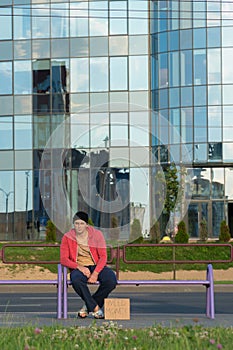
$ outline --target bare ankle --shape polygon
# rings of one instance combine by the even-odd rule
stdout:
[[[98,305],[94,308],[94,310],[92,311],[96,312],[100,309]]]

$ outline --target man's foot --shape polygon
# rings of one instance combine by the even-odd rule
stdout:
[[[104,314],[102,310],[103,309],[98,309],[98,310],[92,313],[92,315],[93,315],[95,319],[104,319]]]
[[[88,315],[88,311],[86,305],[82,305],[84,306],[79,310],[78,315],[78,317],[82,318],[86,318]]]

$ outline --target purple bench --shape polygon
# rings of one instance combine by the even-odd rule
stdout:
[[[208,264],[207,269],[206,280],[118,280],[116,285],[137,285],[135,286],[144,285],[170,285],[168,286],[177,285],[202,285],[206,287],[206,316],[209,318],[214,319],[215,317],[214,293],[214,288],[213,269],[211,264]],[[63,266],[63,319],[67,319],[68,287],[72,283],[67,277],[67,268]]]
[[[38,261],[34,260],[35,261],[29,261],[25,260],[25,261],[20,260],[16,261],[10,261],[6,259],[5,254],[5,250],[9,247],[30,247],[28,248],[35,247],[39,248],[46,247],[60,247],[57,245],[35,244],[28,245],[22,244],[7,244],[2,247],[1,254],[1,258],[3,263],[7,265],[8,264],[34,264],[32,265],[39,264],[57,264],[57,279],[37,280],[9,280],[11,279],[5,280],[0,280],[0,285],[55,285],[57,288],[57,318],[60,319],[62,318],[62,308],[63,310],[62,301],[62,288],[63,290],[62,275],[63,273],[61,264],[56,261],[41,261],[43,260]]]

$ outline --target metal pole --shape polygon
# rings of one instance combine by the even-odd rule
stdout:
[[[7,241],[8,237],[8,198],[10,193],[8,194],[6,194],[6,233],[5,238]]]
[[[11,191],[7,193],[5,190],[4,190],[1,188],[0,187],[0,191],[2,191],[6,197],[6,229],[5,238],[7,241],[8,237],[9,226],[8,224],[9,220],[8,213],[8,199],[10,194],[15,192]]]

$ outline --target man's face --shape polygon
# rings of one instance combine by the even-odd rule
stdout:
[[[88,225],[87,224],[85,221],[78,219],[74,221],[74,228],[77,234],[81,234],[84,233]]]

